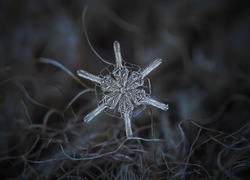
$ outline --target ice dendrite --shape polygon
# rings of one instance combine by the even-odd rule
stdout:
[[[102,93],[102,99],[99,103],[99,106],[88,114],[84,119],[85,122],[89,122],[96,116],[100,113],[108,109],[115,110],[119,112],[121,117],[125,122],[125,126],[126,134],[127,138],[132,138],[132,134],[131,121],[132,114],[135,109],[140,106],[150,105],[166,111],[168,110],[168,105],[157,101],[153,99],[151,99],[149,94],[147,94],[144,88],[145,77],[153,70],[160,65],[162,61],[161,59],[157,59],[144,69],[139,69],[138,71],[134,71],[128,67],[124,64],[121,55],[119,42],[115,41],[113,45],[114,45],[114,51],[115,55],[116,63],[113,70],[110,75],[102,76],[97,76],[89,73],[83,70],[78,70],[77,74],[82,77],[96,83],[100,86]]]

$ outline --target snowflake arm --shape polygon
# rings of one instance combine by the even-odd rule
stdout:
[[[153,70],[161,64],[162,60],[163,59],[156,59],[156,60],[144,69],[140,74],[141,74],[141,78],[143,79]]]
[[[89,122],[90,121],[96,116],[100,113],[104,111],[106,107],[107,107],[105,103],[104,103],[100,105],[96,108],[96,109],[92,111],[87,115],[85,116],[84,121],[85,122]]]
[[[78,70],[77,73],[79,76],[92,81],[92,82],[96,82],[96,83],[100,84],[102,79],[99,77],[89,73],[83,70]]]
[[[116,64],[117,68],[122,68],[123,67],[122,63],[122,59],[121,55],[120,46],[118,42],[116,40],[113,45],[114,47],[114,51],[116,60]]]
[[[143,104],[150,105],[160,109],[166,111],[169,109],[168,104],[166,104],[162,103],[150,98],[145,98],[141,100],[140,103]]]
[[[131,123],[131,119],[130,115],[131,117],[129,110],[127,113],[126,111],[123,115],[123,118],[125,122],[125,129],[127,138],[132,138],[132,132]]]

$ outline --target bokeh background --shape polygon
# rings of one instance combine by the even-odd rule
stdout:
[[[249,149],[250,95],[250,4],[247,0],[238,1],[230,0],[212,0],[206,1],[190,0],[186,1],[178,0],[155,1],[151,0],[100,0],[88,1],[74,0],[70,1],[62,0],[32,0],[14,1],[0,0],[0,7],[0,173],[1,177],[27,179],[37,178],[62,179],[179,179],[220,178],[249,179],[250,163]],[[152,86],[151,97],[169,105],[170,110],[165,112],[149,107],[141,114],[133,118],[133,126],[134,136],[145,139],[126,140],[123,121],[104,113],[96,117],[91,123],[85,124],[80,120],[98,105],[95,97],[94,84],[84,79],[80,79],[86,86],[82,85],[65,72],[64,67],[71,71],[75,76],[78,69],[83,69],[98,76],[107,65],[100,60],[90,47],[83,29],[82,13],[85,6],[88,6],[84,22],[91,43],[96,52],[106,61],[114,63],[113,41],[120,41],[123,60],[143,68],[159,57],[163,59],[162,65],[149,74]],[[40,57],[54,59],[49,63],[41,63]],[[75,101],[70,103],[73,98],[77,97]],[[81,91],[82,95],[77,96]]]

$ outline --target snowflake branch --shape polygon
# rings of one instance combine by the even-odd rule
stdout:
[[[162,110],[167,111],[169,108],[167,103],[167,105],[163,103],[157,101],[150,98],[145,98],[141,100],[140,99],[140,103],[141,103],[153,106]]]
[[[102,104],[96,108],[96,109],[92,111],[84,118],[84,122],[89,122],[90,121],[96,116],[100,113],[107,107],[105,103]]]
[[[141,78],[143,79],[144,78],[153,70],[161,64],[162,60],[163,59],[157,59],[153,62],[143,70],[140,74],[141,74]]]
[[[132,133],[131,122],[130,115],[130,111],[126,111],[123,115],[124,117],[123,118],[125,122],[125,127],[126,135],[128,139],[132,138]]]
[[[118,68],[122,68],[123,67],[122,63],[122,59],[121,54],[119,42],[115,41],[113,44],[114,48],[114,50],[116,61],[116,65]]]
[[[83,70],[78,70],[77,73],[78,75],[84,78],[93,81],[91,82],[95,82],[99,84],[100,84],[102,79],[99,77],[89,73]]]

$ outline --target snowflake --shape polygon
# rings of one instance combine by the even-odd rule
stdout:
[[[125,126],[126,134],[127,138],[132,138],[131,118],[134,110],[140,106],[150,105],[166,111],[168,110],[168,105],[162,103],[157,101],[150,98],[150,94],[147,94],[145,90],[145,77],[153,70],[160,65],[162,61],[161,59],[157,59],[144,69],[139,69],[138,71],[134,71],[123,63],[120,51],[120,45],[116,40],[114,43],[114,49],[116,61],[113,71],[109,74],[105,76],[96,76],[89,73],[83,70],[78,70],[77,73],[80,76],[93,82],[98,84],[102,92],[102,98],[97,108],[89,113],[84,119],[85,122],[89,122],[96,116],[100,113],[107,110],[115,110],[119,112],[120,116],[125,122]]]

